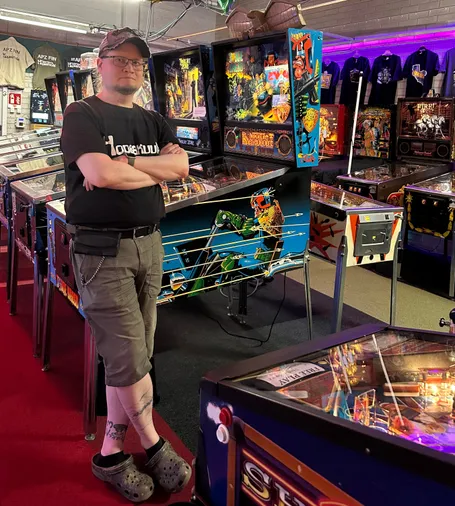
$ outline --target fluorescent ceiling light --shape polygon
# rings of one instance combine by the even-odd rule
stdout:
[[[21,18],[0,14],[0,19],[2,20],[20,23],[29,25],[36,26],[70,32],[85,34],[87,33],[87,30],[82,29],[68,26],[60,26],[49,23],[42,22],[30,19]]]
[[[324,2],[316,5],[305,7],[300,8],[299,11],[306,11],[316,9],[322,7],[331,5],[344,2],[348,0],[329,0],[331,1]]]
[[[91,26],[87,23],[73,21],[55,17],[44,15],[32,13],[28,13],[23,11],[18,11],[4,8],[0,7],[0,13],[4,13],[13,14],[13,17],[17,15],[22,16],[33,18],[38,18],[50,21],[54,21],[59,23],[68,24],[79,26],[84,26],[88,27]]]

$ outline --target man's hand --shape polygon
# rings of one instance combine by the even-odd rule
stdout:
[[[163,147],[160,151],[160,155],[164,155],[179,154],[185,151],[177,144],[169,143],[167,145]]]
[[[85,177],[84,180],[83,185],[87,192],[88,191],[92,191],[94,190],[95,186],[90,183]]]

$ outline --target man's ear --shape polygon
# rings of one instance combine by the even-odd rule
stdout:
[[[97,60],[97,67],[98,71],[100,71],[102,67],[103,62],[102,58],[98,57]]]

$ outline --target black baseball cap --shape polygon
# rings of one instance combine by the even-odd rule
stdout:
[[[142,57],[146,58],[150,58],[150,51],[146,42],[137,31],[127,27],[126,28],[111,30],[105,37],[101,43],[99,49],[99,56],[102,57],[104,53],[117,48],[125,43],[131,43],[137,46],[141,53]]]

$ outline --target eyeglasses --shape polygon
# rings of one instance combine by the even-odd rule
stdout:
[[[111,59],[114,65],[119,68],[123,68],[127,67],[127,66],[130,61],[134,70],[145,70],[147,64],[144,60],[130,59],[125,57],[117,56],[105,56],[100,59]]]

